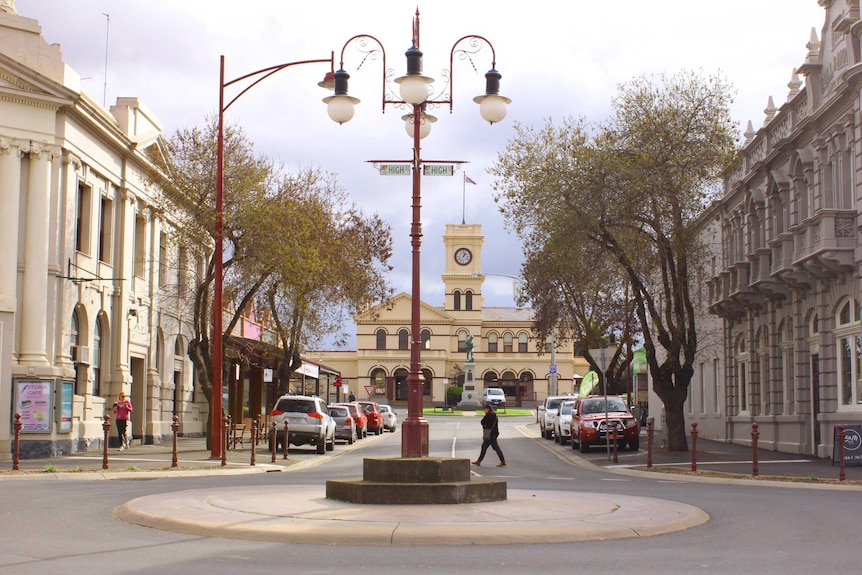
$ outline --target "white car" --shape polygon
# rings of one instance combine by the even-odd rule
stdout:
[[[562,445],[566,445],[571,439],[571,428],[572,410],[575,403],[574,399],[561,401],[553,417],[554,437],[554,441]]]
[[[391,406],[383,404],[378,404],[379,410],[383,417],[383,426],[385,430],[394,433],[397,426],[397,412],[394,411]]]
[[[573,400],[577,398],[573,395],[558,395],[554,396],[548,396],[545,400],[544,404],[539,406],[539,420],[541,436],[546,439],[553,439],[554,435],[554,428],[553,417],[558,408],[560,403],[565,400]]]
[[[274,440],[276,450],[280,449],[286,439],[291,444],[298,446],[309,444],[315,446],[317,454],[323,454],[334,449],[336,426],[327,406],[323,399],[315,396],[293,395],[284,395],[279,398],[270,414],[270,421],[276,423],[277,432],[275,437],[270,437],[270,451]],[[288,438],[284,437],[284,421],[289,422],[288,431]]]

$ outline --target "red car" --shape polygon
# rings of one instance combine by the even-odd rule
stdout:
[[[358,402],[342,402],[331,404],[337,406],[345,406],[349,409],[357,430],[357,438],[359,439],[367,437],[369,426],[368,418],[363,409]]]
[[[613,430],[616,429],[618,445],[626,444],[629,449],[636,452],[639,448],[640,425],[629,409],[624,399],[618,396],[587,396],[577,400],[572,410],[570,427],[571,433],[572,449],[579,448],[580,452],[586,452],[591,445],[607,445],[608,439],[613,440]]]
[[[368,419],[368,431],[373,432],[378,435],[384,432],[384,420],[376,402],[366,401],[358,401],[358,403],[364,412]]]

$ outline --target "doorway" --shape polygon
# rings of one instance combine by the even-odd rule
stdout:
[[[131,398],[133,409],[131,416],[131,431],[135,442],[139,440],[141,444],[148,443],[152,443],[152,437],[146,437],[144,432],[146,428],[146,415],[148,411],[146,404],[146,363],[144,358],[130,357],[130,370],[132,379],[131,388]]]

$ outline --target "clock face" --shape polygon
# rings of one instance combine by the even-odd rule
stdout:
[[[472,254],[469,249],[465,248],[460,248],[455,252],[454,257],[456,262],[461,265],[465,265],[469,264],[472,259]]]

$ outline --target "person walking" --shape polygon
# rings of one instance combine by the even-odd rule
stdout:
[[[118,401],[113,404],[113,412],[116,418],[116,422],[117,432],[120,439],[120,452],[129,446],[128,433],[128,424],[130,420],[130,415],[133,410],[132,404],[127,398],[125,392],[120,392],[118,396]]]
[[[475,466],[480,466],[489,446],[495,451],[498,456],[499,460],[497,467],[506,467],[505,458],[497,442],[499,434],[498,419],[497,415],[491,405],[485,403],[484,408],[485,414],[480,423],[483,429],[483,441],[478,459],[472,462]]]

